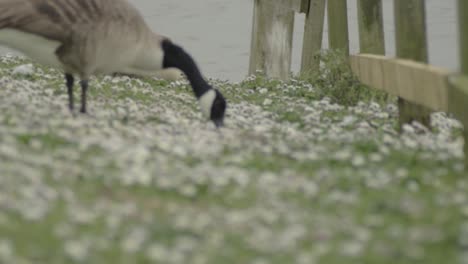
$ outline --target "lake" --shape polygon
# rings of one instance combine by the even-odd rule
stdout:
[[[176,42],[180,44],[194,56],[206,76],[233,81],[239,81],[247,75],[249,59],[253,5],[253,0],[130,0],[140,9],[148,22],[154,30],[171,38]],[[456,0],[427,0],[427,16],[430,62],[435,65],[454,70],[458,68],[456,13]],[[384,16],[386,37],[387,55],[395,55],[393,9],[393,0],[384,0]],[[293,63],[293,71],[297,72],[299,70],[304,20],[304,15],[296,15]],[[358,49],[358,37],[356,0],[348,0],[349,11],[351,51],[356,53]],[[327,38],[325,29],[324,45],[327,46]]]

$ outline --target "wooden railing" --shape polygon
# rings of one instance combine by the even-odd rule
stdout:
[[[430,127],[430,111],[442,111],[453,114],[465,125],[465,161],[468,169],[468,0],[458,0],[461,65],[461,73],[456,73],[427,64],[428,56],[425,4],[425,0],[394,0],[396,39],[396,58],[385,57],[385,42],[383,24],[382,0],[357,0],[358,6],[360,53],[349,55],[351,69],[362,83],[398,97],[400,125],[416,121]],[[250,64],[250,74],[260,70],[270,77],[284,79],[289,78],[291,64],[294,12],[301,12],[306,14],[301,68],[301,72],[307,73],[315,70],[319,64],[314,55],[321,50],[325,12],[328,12],[329,47],[349,54],[349,42],[347,4],[346,0],[255,0],[255,5]]]

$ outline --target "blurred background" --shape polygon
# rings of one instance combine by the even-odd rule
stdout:
[[[155,31],[168,36],[185,47],[195,58],[200,65],[206,76],[231,81],[240,81],[247,75],[248,68],[253,6],[253,0],[130,0],[143,14],[150,25]],[[431,64],[454,70],[458,70],[458,55],[456,17],[456,0],[426,0],[430,60]],[[393,0],[383,0],[387,53],[390,57],[395,54],[394,39]],[[304,15],[296,15],[293,63],[292,68],[295,73],[299,70],[304,22]],[[358,36],[356,0],[348,0],[348,7],[350,11],[350,31],[351,51],[354,53],[358,51]],[[327,46],[327,31],[325,26],[324,46]],[[5,52],[5,48],[0,48],[0,52]]]
[[[234,81],[239,81],[247,75],[248,67],[253,6],[253,0],[131,0],[143,13],[147,20],[155,30],[170,37],[181,44],[194,55],[207,76]],[[457,49],[456,0],[426,0],[428,15],[427,19],[430,56],[431,64],[454,70],[458,68]],[[383,0],[387,50],[387,55],[395,55],[394,38],[393,0]],[[299,70],[304,22],[304,15],[296,15],[293,64],[293,72]],[[348,0],[348,7],[350,11],[350,36],[352,53],[358,51],[358,37],[356,0]],[[327,36],[325,35],[324,44],[327,45]]]

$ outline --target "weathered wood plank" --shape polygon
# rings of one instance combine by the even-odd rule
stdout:
[[[362,54],[360,55],[352,55],[350,58],[350,64],[353,71],[358,77],[361,82],[374,88],[383,90],[393,95],[398,96],[412,103],[437,111],[449,111],[448,95],[450,87],[447,80],[450,73],[449,71],[429,65],[408,60],[396,59],[390,59],[384,56],[378,55]]]
[[[415,61],[427,63],[428,61],[427,32],[426,27],[425,0],[395,0],[395,14],[397,54],[399,58],[415,60]]]
[[[337,49],[343,51],[345,55],[349,55],[349,32],[348,25],[347,4],[347,0],[328,0],[327,3],[328,24],[329,30],[328,34],[329,38],[329,45],[331,49]]]
[[[302,56],[301,73],[306,74],[315,71],[318,67],[320,62],[315,55],[320,51],[322,47],[325,10],[326,0],[310,0],[309,9],[307,10],[306,17],[304,33]]]
[[[394,3],[395,21],[396,27],[396,41],[397,57],[427,63],[428,57],[425,8],[425,0],[395,0]],[[399,108],[400,126],[406,123],[410,123],[414,121],[418,121],[428,127],[430,126],[430,112],[425,108],[406,101],[401,97],[399,100]]]
[[[301,7],[300,11],[301,13],[305,13],[307,14],[309,10],[311,0],[302,0],[301,3]]]
[[[304,4],[306,4],[302,2],[305,0],[279,0],[281,1],[275,0],[268,0],[268,3],[274,5],[279,8],[284,9],[288,9],[299,13],[300,12],[304,12]]]
[[[363,53],[379,54],[384,55],[385,53],[385,42],[383,22],[383,14],[382,0],[357,0],[358,8],[359,30],[360,52]]]
[[[464,0],[458,0],[459,20],[460,45],[461,63],[461,68],[462,72],[466,75],[468,75],[468,1]]]
[[[283,79],[288,79],[290,74],[292,52],[292,48],[294,21],[294,11],[282,8],[277,5],[268,4],[269,0],[255,0],[254,5],[254,11],[250,60],[249,73],[254,74],[258,71],[263,71],[268,77]]]
[[[465,170],[468,170],[468,128],[468,80],[468,76],[464,75],[460,75],[458,76],[453,76],[450,78],[451,88],[449,91],[449,99],[450,103],[449,107],[449,111],[455,115],[455,117],[461,121],[465,128],[464,131],[465,145],[464,143],[465,163]]]

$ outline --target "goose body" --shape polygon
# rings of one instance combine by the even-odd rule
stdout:
[[[189,54],[165,37],[152,32],[139,12],[126,0],[0,0],[0,44],[17,50],[41,64],[63,69],[69,96],[69,106],[72,111],[74,107],[73,88],[75,77],[80,77],[82,90],[81,112],[86,112],[86,94],[88,87],[88,80],[91,75],[117,73],[150,76],[175,68],[183,72],[187,77],[200,104],[203,113],[219,126],[223,121],[226,102],[220,92],[212,88],[202,76],[196,64]]]
[[[0,44],[5,46],[12,47],[24,54],[33,59],[37,62],[51,67],[59,68],[63,68],[62,64],[55,55],[55,50],[57,50],[60,45],[60,42],[47,39],[37,35],[20,31],[13,29],[2,29],[0,32]],[[31,45],[32,42],[35,45]]]

